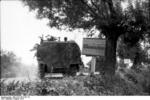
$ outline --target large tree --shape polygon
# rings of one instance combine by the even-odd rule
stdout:
[[[149,38],[150,34],[149,29],[150,21],[149,17],[150,9],[148,9],[150,6],[150,1],[148,2],[141,2],[141,5],[140,2],[135,2],[135,9],[134,9],[132,4],[129,1],[128,11],[128,14],[127,15],[131,14],[134,14],[134,16],[137,16],[136,19],[138,19],[138,21],[134,21],[134,18],[133,20],[129,21],[128,26],[132,27],[130,29],[126,31],[126,34],[121,36],[119,42],[117,52],[118,50],[118,55],[119,57],[124,59],[125,58],[131,59],[133,62],[134,67],[138,66],[137,65],[137,64],[141,64],[141,62],[145,62],[149,59],[147,59],[148,46],[150,45],[145,45],[150,43]],[[135,29],[134,27],[139,28],[143,28],[142,31],[139,31],[139,29]],[[131,16],[131,20],[133,17],[133,15]],[[129,12],[133,12],[131,13],[129,13]],[[142,19],[143,17],[144,19],[144,20]],[[144,45],[142,44],[143,42],[144,44]],[[145,32],[146,34],[143,33]]]
[[[132,7],[133,12],[129,14],[123,12],[121,5],[121,1],[126,1],[124,0],[23,0],[24,3],[29,6],[30,10],[34,10],[37,11],[37,17],[40,18],[48,18],[50,27],[55,27],[59,29],[66,29],[66,28],[71,30],[78,29],[90,30],[94,27],[103,34],[106,38],[106,43],[105,62],[105,66],[103,69],[106,75],[114,75],[115,71],[116,57],[116,50],[118,37],[123,34],[126,34],[128,29],[128,34],[125,36],[129,37],[131,36],[129,39],[130,42],[136,42],[138,41],[140,36],[139,32],[143,31],[145,29],[143,25],[142,26],[143,22],[144,19],[141,13],[141,12],[135,12],[134,7],[133,9]],[[137,32],[138,34],[130,34],[133,30]],[[130,38],[132,38],[136,39],[135,41],[131,41],[133,40]],[[130,26],[134,26],[132,30]],[[134,12],[136,13],[132,14]]]

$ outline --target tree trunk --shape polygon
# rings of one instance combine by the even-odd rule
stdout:
[[[105,65],[103,69],[104,72],[102,73],[109,76],[113,76],[115,74],[116,66],[116,52],[117,42],[117,38],[106,38],[106,43],[105,58]]]
[[[148,14],[149,18],[148,20],[150,20],[150,0],[149,0],[148,4],[148,8],[149,16]]]

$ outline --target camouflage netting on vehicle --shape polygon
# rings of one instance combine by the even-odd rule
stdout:
[[[79,46],[74,42],[56,42],[52,41],[50,42],[46,42],[41,44],[37,50],[37,57],[41,59],[40,60],[47,64],[48,66],[59,67],[68,67],[69,64],[81,64],[81,52]]]

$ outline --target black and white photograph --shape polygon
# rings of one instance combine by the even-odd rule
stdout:
[[[0,91],[1,100],[23,100],[32,98],[32,96],[38,96],[42,98],[47,97],[47,100],[53,96],[73,96],[72,98],[76,96],[88,96],[87,99],[92,96],[105,97],[118,96],[142,96],[150,98],[150,0],[0,0],[0,87],[1,93]],[[118,100],[125,98],[122,97]]]

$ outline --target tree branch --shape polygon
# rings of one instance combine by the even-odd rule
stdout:
[[[95,4],[93,0],[91,0],[92,5],[95,6],[95,7],[98,11],[100,14],[100,10],[99,7]]]
[[[114,18],[116,14],[116,12],[113,6],[113,4],[112,0],[104,0],[104,2],[107,2],[110,12],[111,18]]]
[[[94,9],[90,7],[84,0],[80,0],[82,4],[83,4],[88,7],[88,9],[92,12],[95,17],[96,17],[100,16],[93,10]]]

